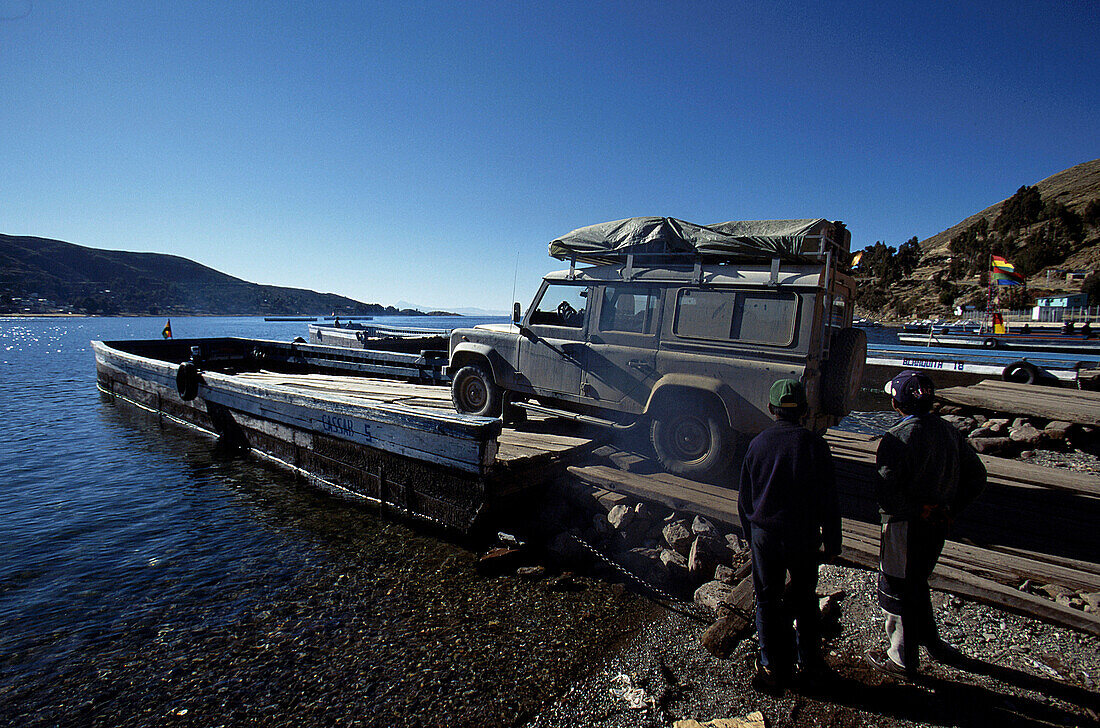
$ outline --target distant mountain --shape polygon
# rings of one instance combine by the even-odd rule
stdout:
[[[257,284],[238,279],[182,257],[156,253],[138,253],[96,249],[50,239],[0,234],[0,313],[46,309],[98,314],[167,315],[211,314],[218,315],[269,315],[286,314],[395,315],[403,312],[391,306],[364,303],[338,295],[302,289]]]
[[[508,316],[511,312],[504,310],[489,310],[473,307],[465,307],[461,308],[448,308],[447,311],[453,314],[464,316],[480,317],[499,316]],[[411,309],[426,313],[439,311],[438,308],[401,300],[396,303],[398,308],[407,309]]]
[[[1071,167],[1029,186],[1023,184],[1015,194],[918,243],[915,237],[897,250],[880,242],[865,250],[855,274],[860,283],[857,303],[864,314],[886,319],[949,314],[958,307],[986,308],[991,255],[1004,257],[1026,281],[1026,286],[995,286],[997,308],[1023,309],[1039,297],[1081,290],[1084,277],[1100,270],[1100,158]]]
[[[1077,165],[1057,173],[1034,184],[1040,194],[1043,201],[1062,204],[1079,215],[1083,215],[1089,202],[1100,198],[1100,158]],[[942,232],[928,238],[919,244],[926,255],[934,255],[938,253],[946,253],[950,240],[983,218],[992,223],[998,218],[1006,202],[1012,198],[1007,198],[971,216]]]

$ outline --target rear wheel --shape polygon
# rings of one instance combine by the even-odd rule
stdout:
[[[480,364],[471,364],[463,367],[455,374],[451,385],[452,400],[457,411],[464,413],[497,418],[501,415],[503,398],[501,388],[497,386],[489,372]]]
[[[688,478],[704,478],[716,475],[729,465],[734,449],[734,434],[720,409],[712,403],[696,400],[680,403],[676,406],[665,405],[654,418],[651,425],[651,440],[659,461],[668,472]]]

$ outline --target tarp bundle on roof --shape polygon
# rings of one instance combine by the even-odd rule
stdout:
[[[608,263],[624,259],[628,254],[662,256],[698,255],[724,259],[799,258],[820,253],[828,249],[848,252],[850,235],[843,225],[823,219],[733,221],[709,225],[699,225],[668,217],[637,217],[583,227],[551,242],[549,248],[550,255],[560,259],[575,258],[581,262]]]

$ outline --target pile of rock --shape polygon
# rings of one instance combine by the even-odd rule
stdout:
[[[734,574],[733,562],[747,560],[747,547],[736,534],[724,532],[702,516],[692,516],[661,509],[645,502],[617,504],[601,519],[598,513],[594,518],[594,535],[600,548],[622,566],[652,585],[677,595],[687,594],[700,584],[714,580],[731,582]]]
[[[942,407],[941,416],[965,435],[979,453],[1013,457],[1036,449],[1063,450],[1072,449],[1088,450],[1094,447],[1098,434],[1096,428],[1067,422],[1029,417],[1000,417],[976,411],[968,412],[958,407]]]
[[[1025,580],[1018,588],[1022,591],[1053,600],[1059,604],[1083,611],[1087,613],[1095,613],[1100,612],[1100,592],[1084,592],[1076,590],[1057,584],[1043,584],[1030,580]]]
[[[748,560],[748,547],[737,534],[722,528],[701,516],[676,512],[648,502],[620,500],[604,509],[597,500],[585,524],[565,528],[548,539],[548,550],[564,561],[574,563],[583,559],[605,559],[648,585],[677,597],[690,596],[699,585],[712,581],[731,583],[735,576],[735,568]]]

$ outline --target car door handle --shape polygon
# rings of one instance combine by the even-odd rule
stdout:
[[[649,362],[646,360],[628,360],[627,365],[640,371],[646,371],[651,368]]]

